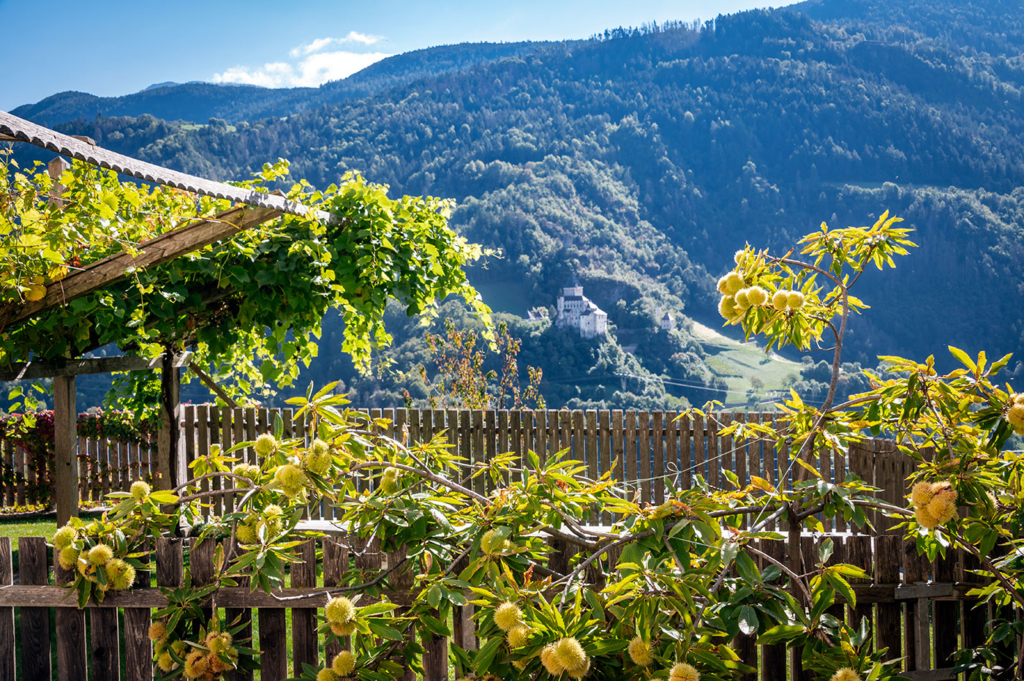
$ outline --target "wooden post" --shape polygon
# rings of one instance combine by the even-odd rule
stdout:
[[[78,507],[77,412],[74,375],[53,378],[54,404],[54,441],[55,455],[54,488],[57,525],[62,526],[73,516],[78,516]]]
[[[161,406],[160,413],[161,421],[158,439],[157,470],[160,476],[157,482],[157,489],[171,489],[180,484],[178,467],[181,458],[179,454],[180,388],[180,371],[173,365],[173,353],[169,350],[164,353],[161,369]]]

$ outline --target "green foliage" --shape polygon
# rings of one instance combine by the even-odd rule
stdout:
[[[373,353],[392,341],[382,322],[388,299],[398,300],[410,315],[434,316],[437,302],[450,295],[459,296],[488,325],[490,312],[467,281],[463,268],[484,254],[446,226],[452,203],[440,199],[387,198],[386,189],[349,174],[322,192],[301,181],[289,190],[288,197],[340,218],[339,224],[320,223],[315,217],[286,216],[163,265],[130,272],[130,277],[10,328],[0,339],[0,361],[6,364],[26,359],[76,356],[112,342],[124,351],[153,356],[167,349],[191,347],[200,366],[213,366],[214,373],[245,392],[293,382],[299,368],[317,355],[322,319],[329,309],[339,309],[345,328],[341,349],[351,355],[358,371],[368,370]],[[0,283],[0,291],[13,301],[41,275],[59,281],[70,267],[85,265],[124,247],[128,252],[144,239],[228,207],[226,202],[194,198],[176,190],[146,188],[118,180],[115,174],[78,164],[64,174],[63,208],[47,203],[51,186],[45,172],[19,173],[13,163],[2,166],[5,200],[2,227],[20,245],[0,251],[10,278]],[[284,161],[264,167],[255,180],[243,185],[264,192],[263,183],[283,179],[288,167]],[[123,238],[110,238],[112,229]]]
[[[859,293],[875,310],[852,321],[846,361],[874,367],[876,354],[928,355],[935,337],[970,351],[1009,352],[1022,346],[1022,328],[1015,310],[1024,309],[1024,288],[1020,284],[1022,201],[1024,120],[1020,115],[1022,35],[1018,8],[1011,3],[833,2],[723,16],[696,28],[612,32],[598,40],[555,46],[459,72],[432,70],[428,59],[416,83],[394,83],[365,99],[328,103],[298,96],[268,117],[238,113],[249,122],[234,133],[208,128],[184,130],[173,122],[105,117],[137,115],[146,109],[75,110],[67,129],[133,154],[214,176],[239,177],[279,154],[293,160],[297,174],[322,187],[354,167],[404,193],[426,193],[458,199],[451,223],[474,242],[503,250],[507,258],[491,267],[487,280],[523,286],[522,309],[554,305],[554,291],[572,265],[618,329],[629,328],[613,305],[638,287],[644,299],[707,323],[715,316],[712,276],[731,266],[729,255],[744,241],[777,248],[826,218],[832,227],[861,224],[883,204],[927,236],[912,266],[864,283]],[[586,381],[543,390],[552,405],[596,389]],[[326,359],[307,374],[319,383],[340,378],[350,384],[357,374],[326,368]],[[991,318],[1004,318],[982,347],[976,329]],[[609,284],[600,297],[590,290],[599,275]],[[687,398],[698,405],[710,394],[695,389]],[[164,115],[204,122],[215,112],[194,116]],[[553,379],[551,360],[539,365]],[[705,366],[683,378],[694,382]]]
[[[884,653],[866,654],[859,631],[822,613],[839,592],[854,600],[846,578],[862,576],[853,566],[832,565],[811,582],[813,608],[807,610],[786,588],[782,569],[756,567],[755,541],[782,539],[759,524],[744,532],[738,526],[742,510],[764,506],[757,517],[763,521],[789,494],[776,495],[766,483],[730,493],[710,489],[700,480],[692,490],[669,490],[669,500],[657,507],[631,501],[608,475],[588,480],[585,465],[561,452],[545,461],[530,451],[521,462],[508,453],[473,468],[470,480],[484,476],[495,491],[483,497],[464,478],[467,464],[447,450],[445,436],[412,448],[376,434],[366,415],[345,408],[347,401],[330,385],[290,401],[318,436],[320,445],[283,438],[280,426],[254,445],[264,454],[257,467],[235,465],[234,450],[254,444],[240,443],[227,452],[215,447],[192,463],[193,479],[173,493],[140,489],[111,495],[116,507],[96,521],[75,520],[53,540],[77,574],[72,587],[81,603],[103,599],[113,589],[109,565],[119,559],[141,569],[146,540],[186,523],[201,541],[236,539],[217,552],[214,585],[163,589],[170,605],[158,613],[157,658],[169,651],[172,677],[184,670],[191,649],[194,665],[214,654],[205,630],[232,631],[233,623],[206,619],[198,603],[247,577],[253,589],[274,590],[284,585],[286,566],[297,559],[296,547],[313,533],[297,529],[304,510],[322,501],[332,504],[352,537],[379,538],[382,551],[405,551],[405,559],[383,573],[346,572],[344,584],[325,587],[332,596],[384,596],[392,577],[413,577],[410,606],[401,613],[388,601],[356,608],[344,623],[330,619],[351,608],[331,605],[320,629],[327,637],[351,635],[357,668],[364,678],[390,678],[402,674],[399,660],[419,668],[422,649],[409,634],[452,635],[446,623],[455,606],[475,604],[479,650],[454,649],[453,661],[461,676],[531,679],[544,667],[556,663],[574,674],[627,679],[641,672],[626,649],[636,635],[648,642],[652,659],[646,670],[664,672],[684,660],[699,669],[704,679],[729,679],[748,670],[730,646],[737,633],[760,635],[773,642],[805,643],[828,654],[814,663],[826,676],[841,666],[881,670],[877,678],[892,678],[891,666],[880,664]],[[201,508],[216,492],[202,492],[203,482],[215,476],[229,483],[235,500],[229,513],[204,519]],[[545,568],[552,546],[544,536],[557,538],[578,550],[564,575]],[[255,652],[237,640],[225,665],[258,666]],[[852,479],[835,490],[849,507],[871,490]],[[620,519],[602,532],[584,526],[595,509]],[[575,639],[583,652],[582,666],[570,666],[561,642]],[[326,469],[314,463],[313,450],[325,446],[332,456]],[[513,622],[494,613],[507,602],[519,608]],[[827,640],[854,640],[856,651],[828,646]],[[526,627],[509,647],[514,625]],[[97,558],[94,547],[102,544],[111,550]],[[294,472],[301,482],[296,489],[287,480]]]

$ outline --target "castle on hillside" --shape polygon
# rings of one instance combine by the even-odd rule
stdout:
[[[662,308],[658,307],[656,313],[656,317],[659,321],[659,326],[662,331],[671,331],[675,330],[675,321],[673,315],[669,312],[662,313]]]
[[[555,321],[556,326],[576,328],[584,339],[606,334],[608,326],[608,315],[583,294],[583,289],[574,273],[562,288],[557,300],[557,315]]]

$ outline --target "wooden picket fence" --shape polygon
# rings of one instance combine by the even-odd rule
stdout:
[[[20,538],[17,580],[12,569],[10,539],[0,537],[0,680],[86,679],[91,670],[91,681],[153,680],[152,647],[146,635],[153,610],[167,603],[156,586],[180,586],[186,559],[195,584],[212,583],[215,543],[190,544],[190,540],[160,539],[154,549],[154,575],[141,574],[133,591],[111,596],[80,611],[63,585],[71,576],[54,563],[43,538]],[[986,610],[970,608],[966,596],[971,564],[954,554],[932,566],[921,560],[910,543],[892,535],[835,537],[836,549],[831,562],[845,561],[862,567],[875,578],[870,583],[856,584],[857,608],[836,604],[829,612],[858,622],[865,616],[873,623],[875,646],[888,648],[891,657],[905,656],[908,673],[918,679],[950,679],[947,658],[962,645],[975,645],[985,638]],[[244,586],[222,589],[210,605],[231,622],[239,617],[251,623],[247,634],[261,653],[261,681],[276,681],[301,674],[303,664],[322,665],[342,649],[340,643],[318,632],[318,618],[327,599],[325,589],[343,582],[346,571],[359,570],[365,582],[376,572],[394,566],[405,557],[404,549],[382,554],[378,544],[331,535],[301,546],[302,561],[290,566],[291,586],[275,595],[298,598],[284,602]],[[423,681],[449,680],[450,645],[477,648],[471,605],[456,609],[448,637],[426,636]],[[798,662],[790,665],[788,676],[785,646],[758,646],[752,638],[740,635],[733,643],[744,661],[759,671],[743,681],[804,681]],[[390,574],[385,595],[397,604],[409,603],[409,589],[416,565]],[[786,542],[763,541],[760,548],[777,560],[786,560]],[[799,549],[807,562],[814,562],[819,538],[805,536]],[[563,568],[570,556],[557,548],[549,557],[550,566]],[[233,679],[253,679],[252,674],[234,673]],[[603,569],[608,569],[617,556],[604,558]]]
[[[746,484],[756,475],[773,484],[791,472],[787,451],[775,452],[774,441],[721,436],[719,425],[698,418],[678,420],[672,411],[497,411],[370,409],[370,417],[386,419],[385,433],[414,443],[442,434],[468,465],[486,462],[498,453],[534,451],[545,457],[567,448],[593,478],[611,470],[625,496],[660,503],[671,489],[703,483],[718,489]],[[904,669],[918,681],[951,678],[949,654],[984,641],[990,611],[967,598],[976,565],[973,558],[952,551],[945,559],[929,563],[918,557],[914,545],[895,533],[893,520],[871,513],[875,531],[866,534],[831,520],[824,527],[836,545],[832,560],[862,566],[873,579],[855,586],[859,599],[855,610],[837,603],[832,614],[858,622],[868,616],[877,648],[887,648],[891,658],[904,657]],[[57,679],[84,679],[89,666],[94,679],[152,679],[150,644],[144,634],[151,610],[163,602],[158,590],[141,588],[80,612],[55,585],[67,577],[53,563],[42,539],[20,539],[18,587],[0,587],[0,680],[13,679],[18,665],[23,679],[50,679],[50,645],[55,645]],[[301,664],[330,658],[338,649],[315,634],[315,606],[324,604],[323,590],[300,601],[289,601],[291,629],[287,630],[284,604],[262,593],[222,591],[217,603],[233,618],[250,612],[259,648],[264,652],[262,680],[286,678],[301,669]],[[182,412],[182,467],[216,444],[225,447],[252,440],[271,429],[279,414],[287,436],[311,439],[308,427],[289,409],[225,409],[207,405],[184,405]],[[881,489],[881,500],[905,505],[905,479],[914,464],[886,440],[870,440],[851,449],[847,457],[819,456],[816,466],[825,481],[839,481],[852,472]],[[344,537],[329,537],[305,547],[306,560],[292,567],[292,595],[337,584],[346,570],[383,570],[399,557],[382,554],[373,546],[349,546]],[[149,472],[150,461],[123,444],[80,442],[80,465],[101,475],[97,493],[126,488],[132,479]],[[746,662],[759,670],[743,681],[805,681],[797,653],[777,646],[761,647],[742,635],[734,642]],[[178,540],[164,540],[155,547],[155,583],[168,586],[180,581],[184,546]],[[426,680],[449,679],[447,637],[427,641]],[[799,550],[806,566],[813,565],[820,537],[804,536],[799,547],[765,540],[761,549],[778,560],[788,561],[790,550]],[[189,554],[194,580],[212,579],[212,544],[207,543]],[[455,616],[451,642],[464,647],[476,646],[469,609]],[[773,414],[718,414],[721,424],[743,421],[773,423]],[[0,585],[12,583],[9,547],[0,539]],[[392,598],[402,603],[402,577],[391,576]],[[560,545],[550,558],[563,569],[569,558]],[[310,520],[334,518],[334,509],[325,505]],[[50,610],[55,610],[56,644],[50,644]],[[235,455],[251,462],[256,455],[246,447]],[[14,612],[22,618],[19,636],[13,636]],[[612,518],[593,516],[592,524],[607,524]],[[473,482],[482,493],[487,481],[479,477]],[[782,521],[774,529],[787,530]]]
[[[79,499],[81,505],[98,505],[104,502],[106,494],[112,491],[126,491],[135,479],[151,480],[155,471],[154,448],[146,443],[130,443],[108,438],[79,437],[77,454],[79,465]],[[0,504],[10,508],[36,504],[52,496],[41,492],[39,480],[52,480],[53,476],[36,469],[26,449],[11,442],[0,439],[0,464],[2,468],[0,479]]]

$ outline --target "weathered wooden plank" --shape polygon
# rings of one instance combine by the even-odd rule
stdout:
[[[245,441],[254,442],[259,434],[266,431],[259,428],[258,419],[258,410],[254,407],[245,408]],[[245,448],[247,460],[260,466],[263,462],[259,461],[253,446],[249,446]]]
[[[88,671],[86,645],[86,631],[85,612],[76,608],[59,608],[55,614],[56,644],[57,650],[57,676],[60,681],[76,681],[87,677]],[[74,574],[61,568],[55,556],[54,565],[54,579],[57,586],[52,588],[62,590],[67,597],[66,585],[74,580]],[[47,589],[52,587],[22,587],[22,588]]]
[[[283,609],[275,609],[259,608],[258,614],[261,679],[265,681],[281,681],[288,678],[288,668],[286,614]]]
[[[197,411],[195,405],[186,404],[182,406],[182,412],[184,425],[182,434],[184,454],[184,472],[185,476],[182,482],[193,477],[191,474],[192,470],[191,465],[195,459],[196,453],[197,426],[196,421]]]
[[[905,504],[905,485],[903,460],[904,456],[897,448],[894,442],[878,440],[876,444],[875,471],[876,479],[876,485],[881,488],[880,497],[888,504],[899,506]],[[883,534],[895,532],[894,527],[900,520],[880,514],[878,520],[878,531]]]
[[[652,495],[651,474],[650,414],[647,410],[641,410],[637,415],[637,429],[638,433],[637,444],[637,476],[641,493],[641,505],[647,505],[651,503]]]
[[[288,667],[286,613],[284,609],[276,608],[260,607],[257,611],[257,615],[259,631],[259,648],[262,652],[260,657],[261,677],[262,681],[281,681],[288,677]],[[289,604],[295,608],[300,604],[294,601]]]
[[[27,503],[25,477],[25,459],[26,457],[24,448],[17,446],[14,449],[14,470],[16,493],[16,501],[18,505],[23,506]]]
[[[740,486],[744,485],[747,479],[746,472],[746,462],[745,449],[740,438],[729,435],[719,434],[718,439],[720,449],[719,458],[714,467],[721,471],[730,471],[737,475]],[[745,421],[745,414],[738,412],[723,412],[719,415],[720,423],[720,429],[723,430],[737,421]],[[733,486],[727,482],[727,477],[720,472],[720,484],[724,489],[731,490]],[[741,527],[746,528],[746,517],[741,519]]]
[[[786,647],[784,643],[770,646],[760,646],[760,652],[762,667],[762,680],[767,681],[786,681]],[[785,563],[785,545],[780,541],[760,540],[760,549],[780,563]],[[761,568],[765,568],[770,564],[766,559],[761,559]],[[780,578],[779,582],[784,582],[786,578]]]
[[[131,477],[129,468],[128,443],[122,441],[118,443],[118,455],[120,471],[121,487],[121,491],[129,491],[131,485],[134,481]]]
[[[98,438],[98,446],[101,476],[100,486],[101,488],[101,500],[106,503],[108,501],[107,496],[110,492],[112,488],[116,489],[113,484],[114,467],[111,458],[111,450],[109,440],[105,437]]]
[[[54,463],[54,505],[56,509],[57,526],[61,526],[68,522],[69,518],[78,515],[77,415],[75,377],[57,377],[53,379]]]
[[[849,465],[850,473],[856,475],[869,485],[874,485],[875,479],[874,446],[874,440],[867,440],[863,442],[851,444],[849,450]],[[865,511],[866,518],[873,526],[877,527],[877,513],[874,509]],[[864,533],[867,529],[854,526],[850,529],[855,533]]]
[[[869,575],[873,574],[873,560],[872,541],[871,537],[865,535],[849,536],[846,541],[847,555],[847,563],[862,569]],[[856,608],[847,607],[847,620],[853,627],[859,627],[863,619],[867,618],[871,627],[874,623],[873,606],[858,598],[858,602]],[[848,580],[855,589],[871,581],[870,579],[860,579],[852,578]]]
[[[9,477],[6,481],[4,487],[6,502],[7,506],[14,506],[15,500],[16,479],[14,461],[14,445],[10,442],[5,440],[0,443],[3,448],[3,455],[6,469],[9,473]]]
[[[25,681],[51,681],[50,624],[49,609],[22,607],[21,612],[21,678]],[[24,537],[19,540],[19,579],[21,585],[47,585],[49,580],[49,571],[47,563],[47,547],[44,537]]]
[[[592,480],[598,480],[599,476],[598,425],[598,418],[596,410],[587,410],[585,414],[585,450],[587,465],[587,476]],[[600,514],[598,509],[598,505],[595,505],[590,517],[592,523],[596,523],[600,522]]]
[[[325,588],[335,587],[341,584],[344,573],[348,570],[349,557],[348,545],[336,538],[326,537],[321,540],[322,544],[323,566],[323,576]],[[332,660],[342,649],[342,644],[334,637],[328,634],[326,638],[325,648],[327,660]],[[418,423],[418,411],[414,411],[415,419]]]
[[[153,677],[153,655],[152,644],[148,636],[148,630],[151,623],[151,617],[149,609],[139,608],[125,608],[124,613],[125,667],[126,679],[133,681],[151,681]]]
[[[745,444],[747,457],[746,473],[747,477],[745,481],[741,479],[741,484],[749,485],[755,476],[764,478],[764,472],[762,469],[762,454],[763,444],[761,438],[755,437],[750,438],[746,438]],[[761,423],[764,415],[754,412],[747,413],[747,422],[753,424]],[[753,514],[750,519],[755,521]]]
[[[912,600],[904,604],[904,647],[905,655],[904,670],[909,671],[931,669],[931,638],[929,628],[929,605],[927,600]],[[928,595],[916,590],[921,587],[932,588],[926,583],[928,578],[927,567],[917,554],[915,542],[906,541],[902,543],[903,553],[903,584],[895,589],[894,597],[899,600],[909,597],[927,599]],[[953,590],[950,583],[949,588],[950,595]]]
[[[490,463],[495,459],[499,451],[496,441],[497,428],[496,419],[496,414],[494,410],[487,410],[483,412],[483,423],[481,436],[483,445],[483,450],[482,454],[485,462]],[[493,491],[495,487],[494,483],[489,473],[484,476],[485,484],[485,488],[488,493]]]
[[[662,482],[663,489],[670,484],[677,489],[681,481],[679,474],[680,469],[678,445],[679,423],[676,419],[676,413],[672,411],[665,411],[663,418],[665,433],[664,472],[666,476]]]
[[[407,547],[403,547],[387,552],[387,569],[395,568],[388,579],[390,585],[395,589],[408,590],[414,586],[415,570],[413,564],[407,562]],[[460,612],[461,608],[456,608],[453,613],[453,626],[456,637],[463,633],[465,622],[468,618],[466,612]],[[416,681],[416,674],[407,666],[402,675],[398,677],[399,681]],[[400,608],[397,614],[402,615],[408,612],[406,608]],[[405,639],[415,638],[414,628]]]
[[[523,414],[522,410],[512,410],[509,415],[510,421],[509,425],[511,441],[511,450],[515,455],[516,468],[525,468],[525,462],[523,442],[523,423],[522,425]],[[513,471],[512,476],[513,481],[522,481],[524,478],[523,473],[519,471]]]
[[[627,410],[624,415],[624,478],[621,479],[623,488],[626,492],[626,498],[632,500],[638,491],[637,470],[637,413],[633,410]]]
[[[887,647],[889,657],[897,658],[902,656],[902,642],[901,627],[902,605],[893,603],[883,603],[876,606],[875,635],[876,651]],[[880,583],[899,582],[903,551],[900,545],[902,537],[893,533],[875,537],[875,581]]]
[[[772,424],[774,432],[774,440],[770,446],[766,444],[765,471],[770,482],[777,488],[781,486],[785,472],[789,466],[788,453],[788,442],[784,433],[785,425],[776,415],[772,413]],[[781,518],[770,523],[766,529],[773,530],[782,530],[789,529],[785,519]],[[770,460],[772,466],[768,466]]]
[[[571,414],[567,414],[567,422],[571,421],[571,442],[572,458],[578,462],[586,465],[586,446],[585,419],[583,410],[573,410]]]
[[[720,453],[721,449],[720,444],[719,427],[718,422],[722,414],[710,415],[705,424],[707,447],[706,453],[707,467],[707,479],[709,486],[713,489],[722,489],[722,484],[720,473],[721,468]]]
[[[660,505],[665,501],[665,481],[666,472],[664,447],[665,437],[665,430],[663,421],[664,413],[656,410],[652,415],[652,471],[653,503]]]
[[[205,404],[197,406],[195,410],[196,428],[196,443],[195,456],[202,457],[209,455],[210,437],[210,406]],[[205,492],[210,490],[211,481],[208,479],[200,482],[200,491]],[[204,502],[204,507],[202,513],[204,517],[210,516],[210,510]]]
[[[153,359],[132,355],[110,357],[43,360],[15,363],[11,369],[0,371],[0,381],[27,380],[97,374],[105,374],[115,372],[153,370],[162,367],[163,355]],[[186,367],[191,361],[191,353],[186,352],[174,355],[173,364],[178,367]]]
[[[704,418],[700,416],[696,416],[693,421],[694,467],[694,476],[699,475],[703,477],[705,481],[709,480],[709,466],[717,463],[717,461],[709,462],[712,446],[711,442],[712,438]],[[713,417],[709,416],[709,422]]]
[[[693,421],[690,417],[679,419],[680,459],[680,476],[679,485],[681,489],[689,489],[692,485],[692,481],[694,469],[693,452]]]
[[[572,449],[571,428],[571,413],[568,409],[564,409],[558,411],[558,422],[559,431],[558,438],[559,444],[557,451]]]
[[[120,677],[120,654],[119,645],[120,635],[117,609],[93,609],[89,611],[90,627],[90,650],[93,681],[117,681]]]
[[[1005,610],[996,611],[993,606],[970,603],[962,603],[960,613],[961,625],[961,640],[964,647],[972,648],[982,645],[992,630],[988,623],[998,614],[1003,617],[1012,617],[1011,611]],[[947,553],[947,559],[956,562],[958,558],[960,564],[957,573],[966,585],[973,587],[983,586],[989,581],[981,578],[974,572],[981,569],[980,561],[971,554],[957,551],[951,559]],[[955,635],[948,634],[941,640],[942,648],[940,648],[940,641],[936,640],[936,663],[939,667],[948,663],[939,655],[940,651],[944,652],[955,650]],[[941,606],[935,618],[942,616],[951,617],[952,613],[947,613],[945,606]],[[937,574],[943,578],[950,573],[947,568],[937,570]],[[1008,650],[1002,649],[1012,656],[1017,654],[1017,650]],[[1012,646],[1013,642],[1005,641],[1003,646]]]
[[[964,647],[980,645],[986,637],[987,610],[984,606],[974,609],[970,603],[961,608],[961,604],[949,602],[933,602],[934,622],[942,624],[934,627],[934,666],[941,668],[953,666],[951,656],[960,650],[958,635],[963,628]],[[941,555],[934,561],[935,581],[939,583],[947,583],[956,581],[964,576],[962,562],[965,557],[958,550],[948,550],[944,559]],[[973,617],[972,613],[980,613]]]
[[[316,666],[318,653],[317,612],[316,608],[292,608],[292,636],[293,676],[300,677],[303,672],[302,664]],[[316,545],[314,540],[308,540],[297,548],[299,561],[291,565],[291,585],[296,588],[315,587],[317,574],[316,555]]]
[[[602,476],[611,470],[612,465],[614,458],[612,451],[612,441],[611,412],[608,410],[601,410],[597,413],[599,428],[598,440],[599,454],[599,475]],[[601,515],[601,523],[606,525],[612,523],[612,515],[604,510]]]
[[[544,410],[538,409],[532,411],[533,419],[527,422],[534,424],[532,431],[532,441],[531,450],[537,454],[542,464],[546,462],[552,454],[556,451],[555,444],[549,445],[552,447],[549,451],[548,412]],[[556,413],[552,411],[552,418],[557,418]]]
[[[485,444],[484,413],[481,409],[472,410],[467,421],[468,425],[467,432],[472,450],[471,460],[478,466],[486,466],[488,462],[485,452]],[[489,475],[485,472],[478,469],[474,484],[474,488],[477,493],[484,495],[488,492],[488,485]]]
[[[0,607],[0,681],[15,681],[16,677],[15,643],[16,639],[14,609],[10,607]],[[0,537],[0,588],[9,586],[13,584],[13,573],[11,541],[9,537]]]
[[[448,638],[427,634],[422,644],[425,651],[423,657],[423,681],[448,681],[449,677],[448,652]]]
[[[280,609],[300,607],[322,606],[323,588],[284,588],[268,594],[258,590],[254,592],[240,586],[223,588],[217,591],[216,600],[217,607],[240,609],[249,608]],[[14,585],[0,591],[0,607],[31,607],[63,609],[77,609],[77,603],[72,599],[67,599],[68,591],[60,586],[40,586]],[[159,608],[167,605],[167,600],[159,591],[147,589],[135,589],[130,591],[107,595],[102,603],[89,602],[85,609],[142,608]],[[410,602],[409,595],[382,589],[381,593],[397,604],[406,604]],[[282,602],[281,597],[294,599]]]

